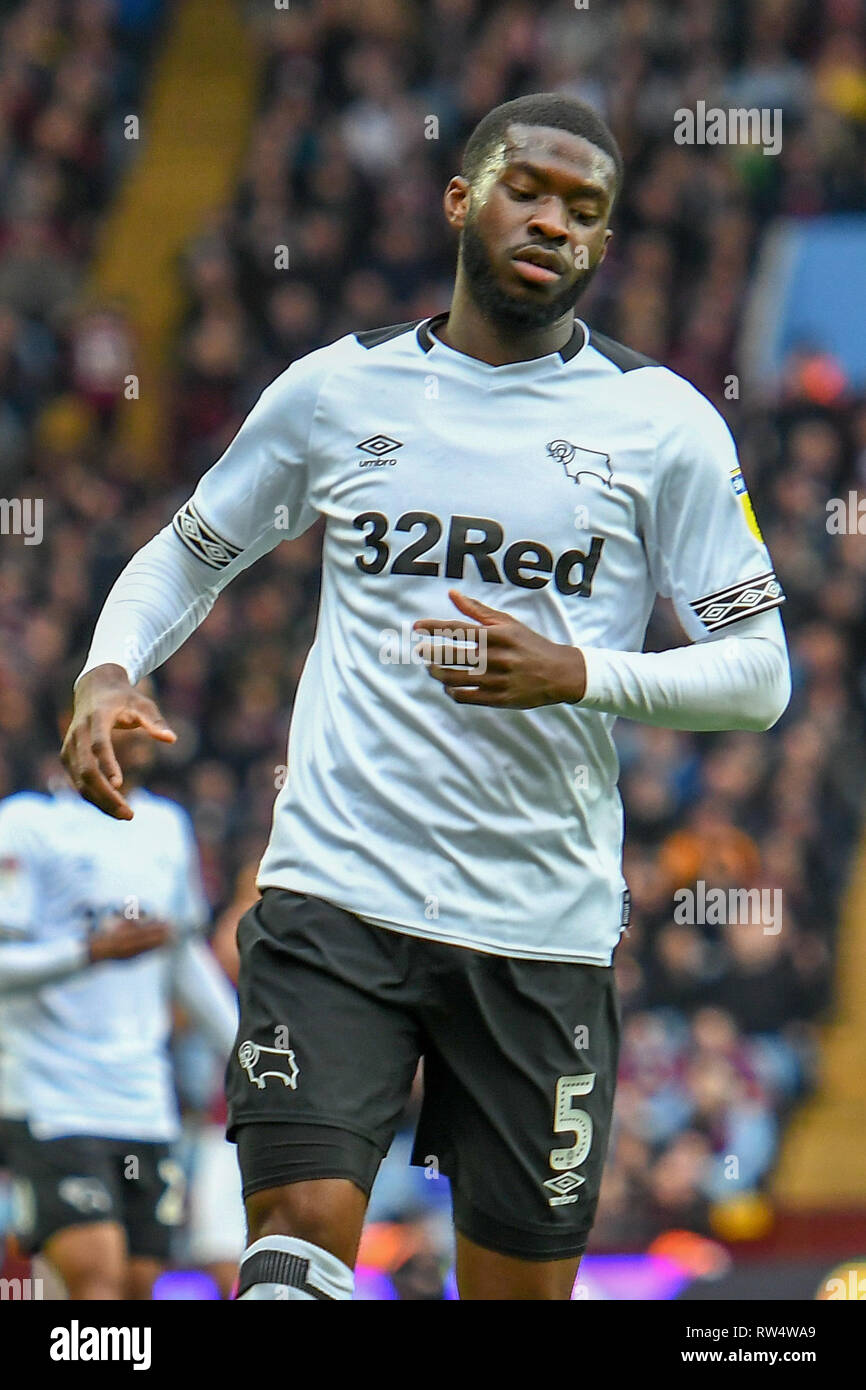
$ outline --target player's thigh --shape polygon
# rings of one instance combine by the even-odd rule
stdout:
[[[514,1297],[523,1297],[529,1275],[519,1263],[577,1262],[584,1251],[594,1220],[611,1121],[619,1044],[619,1014],[612,968],[487,956],[472,952],[446,976],[452,1013],[449,1019],[430,1018],[431,1047],[425,1058],[425,1097],[416,1141],[415,1162],[437,1156],[440,1170],[451,1178],[455,1226],[468,1243],[504,1257],[503,1263],[488,1262],[485,1280],[507,1281],[509,1268],[514,1268]],[[467,1246],[462,1296],[473,1297],[479,1263]],[[550,1272],[534,1277],[549,1290],[552,1277]],[[563,1281],[571,1265],[564,1263]]]
[[[461,1299],[478,1301],[517,1300],[570,1300],[582,1257],[576,1256],[558,1260],[522,1260],[481,1247],[458,1231],[456,1235],[456,1275]]]
[[[151,1284],[170,1258],[176,1233],[185,1222],[187,1213],[186,1189],[187,1185],[184,1170],[168,1144],[149,1141],[126,1140],[116,1142],[113,1149],[116,1183],[121,1196],[121,1211],[130,1257],[139,1262],[132,1277],[139,1291],[152,1273]],[[139,1292],[134,1297],[148,1297],[149,1293]]]
[[[230,1138],[236,1140],[251,1239],[259,1232],[293,1234],[330,1225],[343,1248],[351,1244],[377,1170],[408,1099],[421,1047],[420,1032],[407,1000],[410,959],[408,937],[370,926],[352,915],[315,899],[277,890],[270,890],[241,920],[238,931],[240,1020],[237,1041],[226,1072]]]

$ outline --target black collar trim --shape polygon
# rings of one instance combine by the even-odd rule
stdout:
[[[421,321],[418,326],[416,332],[417,341],[424,352],[429,352],[434,345],[435,339],[430,330],[445,322],[449,315],[447,310]],[[588,334],[581,322],[576,319],[573,333],[569,341],[558,353],[563,363],[572,360],[588,341]]]
[[[444,311],[423,320],[418,324],[416,335],[420,346],[425,353],[430,351],[434,344],[434,340],[429,330],[445,321],[448,317],[448,311]]]

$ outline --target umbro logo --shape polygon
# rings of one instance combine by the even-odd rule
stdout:
[[[396,465],[397,460],[393,457],[385,457],[385,455],[403,447],[403,443],[384,434],[376,434],[357,444],[356,448],[371,456],[370,457],[358,459],[358,468],[378,468]]]
[[[356,445],[357,448],[378,458],[387,453],[403,447],[403,443],[383,434],[378,434],[370,437]]]
[[[574,1170],[570,1170],[544,1182],[544,1186],[553,1194],[549,1199],[549,1205],[554,1206],[570,1204],[578,1201],[578,1190],[586,1180]]]
[[[609,454],[575,445],[563,439],[557,439],[546,444],[548,454],[557,461],[563,464],[567,475],[580,485],[582,475],[597,477],[608,489],[613,487],[613,475]]]

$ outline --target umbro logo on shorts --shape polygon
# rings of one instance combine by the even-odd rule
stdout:
[[[553,1195],[549,1197],[549,1205],[554,1206],[570,1204],[578,1201],[578,1189],[585,1183],[586,1179],[575,1171],[571,1170],[561,1173],[556,1177],[545,1181],[544,1186],[550,1190]]]

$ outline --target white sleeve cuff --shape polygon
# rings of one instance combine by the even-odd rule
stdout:
[[[780,617],[774,610],[743,621],[736,636],[727,631],[722,636],[660,653],[631,653],[589,648],[582,649],[586,665],[586,692],[576,707],[622,716],[653,725],[686,730],[765,730],[777,721],[787,706],[791,692],[790,670]]]

